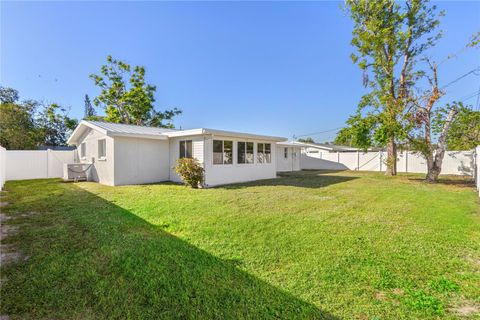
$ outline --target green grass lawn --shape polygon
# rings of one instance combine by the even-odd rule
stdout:
[[[70,319],[109,318],[156,319],[167,318],[190,319],[264,319],[268,318],[305,319],[390,319],[479,317],[480,306],[480,202],[474,189],[458,180],[433,185],[422,182],[419,175],[406,175],[388,178],[379,173],[339,172],[318,172],[293,173],[278,179],[216,188],[195,190],[174,184],[110,187],[92,183],[64,183],[58,180],[37,180],[8,182],[2,200],[11,203],[1,211],[11,218],[3,224],[18,226],[18,230],[3,240],[3,251],[16,250],[27,258],[2,266],[1,314],[8,314],[13,319]]]

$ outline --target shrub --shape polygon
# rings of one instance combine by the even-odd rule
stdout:
[[[179,174],[183,182],[187,185],[193,188],[197,188],[203,184],[204,178],[204,170],[201,166],[197,159],[191,158],[181,158],[177,160],[175,168],[174,168],[176,173]]]

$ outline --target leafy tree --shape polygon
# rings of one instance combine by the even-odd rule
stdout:
[[[0,103],[15,103],[18,101],[19,97],[18,91],[12,88],[0,86]]]
[[[476,47],[480,47],[480,31],[472,35],[471,39],[467,45],[467,47],[471,47],[475,48]]]
[[[70,132],[76,126],[77,121],[68,117],[65,109],[55,104],[44,106],[40,112],[37,111],[41,105],[38,101],[30,100],[18,102],[19,96],[17,90],[10,88],[0,88],[1,103],[0,104],[0,144],[6,148],[19,150],[34,149],[41,145],[53,146],[64,145]]]
[[[34,107],[30,105],[24,105],[13,103],[2,103],[0,105],[0,145],[10,150],[15,150],[36,149],[39,141],[38,137],[38,133],[34,119]]]
[[[458,113],[454,121],[452,122],[447,140],[447,146],[449,150],[469,150],[473,149],[480,144],[480,111],[475,111],[470,108],[460,105],[458,108]]]
[[[90,78],[94,80],[95,84],[101,88],[101,94],[93,100],[96,106],[101,106],[105,109],[106,115],[105,120],[110,122],[163,127],[173,127],[172,120],[175,116],[181,114],[180,110],[176,108],[162,112],[155,110],[154,105],[155,100],[154,95],[156,87],[145,83],[145,71],[144,67],[138,66],[132,67],[128,64],[122,61],[114,59],[109,55],[107,58],[107,64],[101,67],[101,75],[91,74]]]
[[[91,103],[89,96],[86,93],[84,100],[84,119],[89,120],[93,120],[97,118],[95,110]]]
[[[369,92],[361,98],[356,114],[350,118],[346,123],[352,127],[350,133],[355,144],[364,148],[368,147],[374,143],[387,146],[388,157],[386,175],[396,175],[397,142],[402,140],[406,137],[401,122],[405,113],[409,96],[416,82],[423,73],[415,68],[418,57],[434,44],[439,37],[440,33],[433,33],[439,23],[435,6],[428,6],[428,1],[410,0],[400,3],[390,0],[375,1],[361,0],[346,0],[346,8],[354,23],[351,43],[357,51],[351,55],[353,62],[358,65],[364,73],[364,85],[369,88]]]
[[[310,137],[306,137],[308,138],[301,138],[297,139],[298,142],[309,143],[315,143],[314,139]]]
[[[51,104],[43,107],[43,110],[38,115],[37,121],[37,126],[40,137],[40,143],[45,146],[61,146],[65,145],[72,130],[74,130],[78,123],[77,120],[69,118],[67,114],[67,110],[56,104]]]

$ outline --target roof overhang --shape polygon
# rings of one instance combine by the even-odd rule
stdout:
[[[168,140],[168,137],[163,134],[144,134],[128,133],[124,133],[112,132],[98,126],[89,122],[82,120],[75,129],[72,133],[67,141],[67,145],[77,145],[79,140],[82,136],[86,130],[91,129],[95,130],[107,136],[114,137],[129,137],[150,139],[163,140]]]
[[[283,137],[269,136],[265,135],[261,135],[246,133],[228,131],[212,129],[202,128],[197,129],[183,130],[180,131],[170,132],[163,133],[169,137],[178,137],[196,135],[209,135],[226,137],[241,138],[259,140],[272,141],[277,142],[286,141],[287,139]]]
[[[289,147],[295,147],[300,148],[308,146],[308,145],[302,143],[292,142],[278,142],[277,144],[278,146]]]

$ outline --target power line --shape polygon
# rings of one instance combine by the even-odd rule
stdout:
[[[476,92],[470,94],[463,97],[459,99],[460,101],[458,102],[463,102],[472,98],[480,95],[480,91]]]
[[[473,74],[478,75],[474,73],[480,70],[480,66],[478,66],[474,69],[473,69],[457,78],[448,83],[440,88],[441,89],[443,89],[455,83],[464,78],[473,73]]]
[[[439,89],[443,89],[457,82],[471,74],[480,75],[475,73],[480,71],[480,66],[477,66],[477,67],[462,75],[443,86]],[[341,129],[345,128],[345,126],[341,127],[340,127],[323,131],[300,135],[295,135],[292,137],[297,138],[312,136],[316,136],[325,133],[327,133],[340,130]],[[477,111],[480,107],[480,87],[478,91],[465,97],[460,99],[461,101],[459,102],[463,102],[470,99],[474,97],[477,97],[476,106]]]

